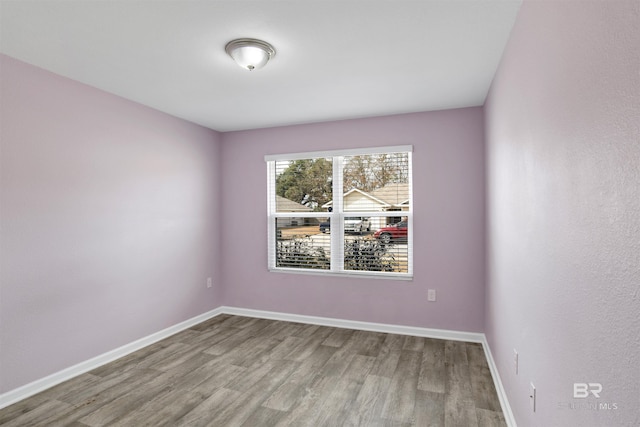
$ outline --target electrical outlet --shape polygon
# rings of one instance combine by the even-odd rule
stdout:
[[[514,359],[515,374],[518,375],[518,353],[516,349],[514,349]]]
[[[532,411],[535,412],[536,408],[536,389],[533,383],[530,383],[530,385],[529,398]]]
[[[434,302],[435,300],[436,302],[436,290],[434,289],[428,289],[428,295],[427,293],[428,301]]]
[[[212,279],[213,278],[209,277],[207,279],[207,288],[211,288],[212,286]]]

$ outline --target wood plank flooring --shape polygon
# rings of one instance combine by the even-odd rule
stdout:
[[[0,410],[0,426],[242,426],[252,427],[275,426],[340,426],[395,427],[418,426],[506,426],[482,346],[477,344],[336,328],[227,315],[221,315],[13,405]]]

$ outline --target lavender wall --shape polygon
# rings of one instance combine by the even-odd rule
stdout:
[[[220,306],[216,235],[220,222],[219,134],[44,71],[1,55],[1,127],[0,248],[0,394]],[[205,289],[208,276],[216,278],[214,289]]]
[[[488,239],[487,336],[519,426],[640,426],[640,65],[640,3],[616,1],[602,2],[524,2],[485,107],[488,172]],[[601,398],[573,399],[573,383],[602,383]],[[537,386],[538,406],[534,414],[529,406],[528,389],[531,380]],[[519,350],[520,372],[514,375],[513,348]]]
[[[239,307],[345,319],[467,331],[482,331],[484,320],[484,167],[483,114],[481,108],[465,109],[227,133],[223,135],[222,161],[224,178],[223,205],[223,221],[218,225],[223,247],[223,279],[225,304]],[[414,278],[413,282],[271,273],[267,270],[266,169],[264,154],[312,151],[401,144],[412,144],[414,148],[414,237],[415,241]],[[427,303],[427,288],[438,289],[438,302]]]

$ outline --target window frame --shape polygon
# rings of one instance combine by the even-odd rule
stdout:
[[[401,145],[397,146],[374,147],[351,149],[265,155],[264,159],[267,164],[267,196],[268,248],[267,255],[268,268],[270,272],[284,273],[358,277],[403,280],[413,280],[413,186],[412,161],[413,145]],[[377,154],[390,154],[393,153],[408,153],[408,167],[409,205],[407,211],[365,211],[343,212],[343,173],[344,158],[348,156],[359,156]],[[352,270],[344,270],[344,252],[345,246],[344,223],[345,217],[371,217],[373,213],[377,217],[397,217],[400,212],[402,217],[407,217],[407,273]],[[331,158],[333,163],[332,190],[332,212],[276,212],[276,162],[312,159],[317,158]],[[324,270],[276,266],[276,218],[294,218],[292,217],[319,218],[328,218],[332,225],[330,229],[331,253],[330,269]]]

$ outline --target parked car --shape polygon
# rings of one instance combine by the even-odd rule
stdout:
[[[369,218],[359,217],[347,217],[344,221],[344,228],[345,232],[349,232],[362,234],[363,232],[370,231],[370,222]]]
[[[385,227],[378,230],[374,234],[374,238],[379,239],[383,243],[387,244],[393,241],[407,241],[407,231],[408,227],[406,221],[401,221],[401,222]]]
[[[361,233],[370,231],[370,222],[369,218],[355,217],[347,217],[344,221],[344,228],[345,232],[358,233],[363,234]],[[319,231],[323,233],[330,233],[330,221],[325,221],[320,223],[319,227]]]

